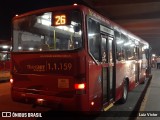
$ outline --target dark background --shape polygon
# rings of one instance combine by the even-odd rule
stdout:
[[[11,25],[12,19],[16,14],[20,14],[28,11],[39,9],[47,7],[57,6],[61,5],[68,4],[68,5],[73,3],[76,2],[84,4],[82,3],[85,3],[80,0],[9,0],[5,1],[7,2],[1,1],[0,6],[0,40],[10,40],[11,38]],[[5,3],[2,3],[3,2]]]

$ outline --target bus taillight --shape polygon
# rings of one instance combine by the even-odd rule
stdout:
[[[80,83],[82,84],[75,84],[75,89],[82,89],[80,90],[85,89],[85,83]]]
[[[85,94],[86,90],[85,92],[86,84],[85,83],[81,83],[79,84],[75,84],[76,94]]]

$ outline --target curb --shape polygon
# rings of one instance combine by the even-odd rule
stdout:
[[[142,103],[148,88],[152,79],[152,75],[150,75],[150,76],[145,87],[140,96],[132,112],[131,113],[131,114],[128,120],[136,120],[137,117],[136,117],[138,114]]]

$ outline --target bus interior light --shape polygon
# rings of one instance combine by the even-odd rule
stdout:
[[[9,46],[5,45],[1,47],[5,49],[9,48]]]

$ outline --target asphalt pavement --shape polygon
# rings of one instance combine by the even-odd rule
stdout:
[[[153,68],[152,71],[152,79],[149,86],[148,87],[147,91],[144,97],[143,101],[139,110],[139,114],[138,115],[137,120],[160,120],[160,69]]]

